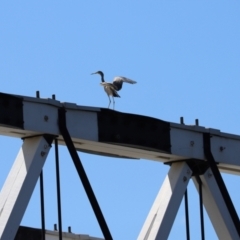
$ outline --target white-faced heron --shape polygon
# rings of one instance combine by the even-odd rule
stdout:
[[[104,73],[102,71],[98,71],[94,73],[91,74],[99,74],[101,77],[101,81],[103,82],[99,83],[104,87],[104,89],[107,94],[109,98],[109,103],[108,108],[110,107],[111,101],[110,96],[112,96],[113,102],[113,110],[115,104],[114,97],[120,97],[117,91],[121,90],[123,82],[134,84],[137,82],[130,79],[123,77],[119,76],[114,78],[112,83],[109,83],[105,82],[104,77]]]

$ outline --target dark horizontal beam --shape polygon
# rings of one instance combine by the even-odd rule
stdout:
[[[73,103],[63,103],[52,98],[46,99],[22,96],[0,93],[0,134],[3,135],[23,138],[46,134],[58,136],[59,144],[66,145],[58,127],[58,110],[63,107],[66,109],[66,121],[70,136],[76,149],[80,151],[106,156],[137,159],[147,159],[166,163],[188,159],[206,160],[203,148],[202,134],[207,133],[211,134],[212,153],[218,164],[218,168],[222,171],[231,173],[240,174],[240,163],[238,157],[240,154],[240,136],[232,134],[223,133],[216,129],[206,128],[196,125],[189,125],[173,123],[150,117],[127,113],[120,112],[102,108],[79,106]]]

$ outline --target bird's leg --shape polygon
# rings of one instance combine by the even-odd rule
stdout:
[[[114,109],[115,103],[114,98],[112,95],[113,103],[113,111]]]
[[[111,101],[110,96],[108,96],[109,98],[109,102],[108,109],[110,107]]]

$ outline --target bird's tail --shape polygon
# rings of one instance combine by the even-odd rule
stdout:
[[[119,97],[120,99],[120,95],[115,91],[113,91],[113,97]]]

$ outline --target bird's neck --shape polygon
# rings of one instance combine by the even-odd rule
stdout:
[[[106,82],[104,81],[104,77],[103,73],[99,74],[101,75],[101,78],[102,82]]]
[[[102,75],[101,73],[101,81],[104,82],[105,82],[104,77],[103,73]]]

